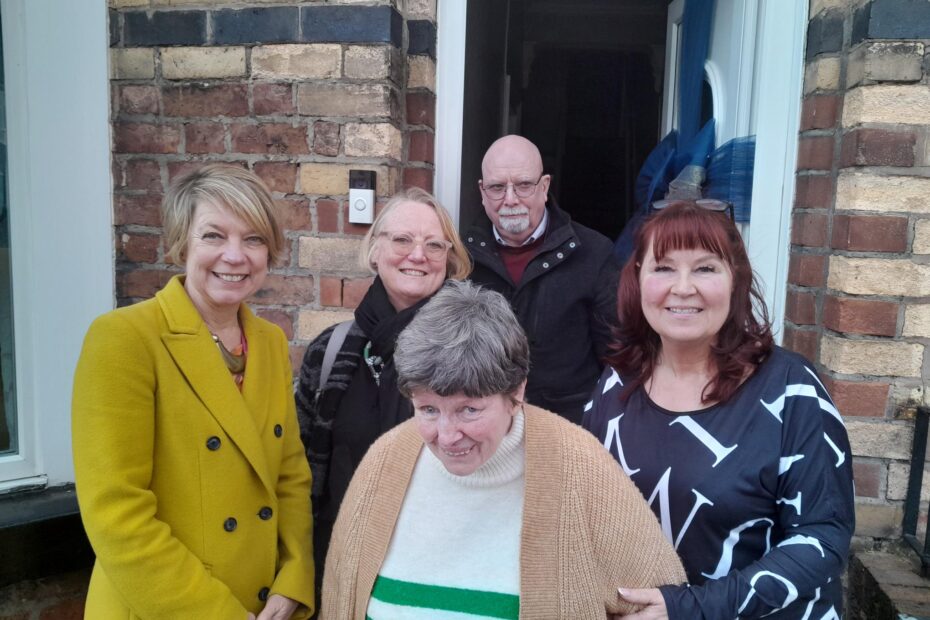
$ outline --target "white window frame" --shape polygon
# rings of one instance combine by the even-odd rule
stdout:
[[[73,374],[85,331],[93,318],[114,306],[114,258],[110,148],[107,5],[99,0],[0,0],[2,14],[8,149],[8,174],[18,438],[18,454],[0,457],[0,492],[73,482],[74,478],[71,452],[70,407]]]

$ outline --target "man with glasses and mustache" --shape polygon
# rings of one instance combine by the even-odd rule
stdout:
[[[486,215],[489,219],[470,229],[464,238],[475,265],[471,280],[501,293],[509,300],[530,342],[531,367],[526,390],[527,401],[578,423],[600,373],[602,357],[610,340],[610,327],[616,315],[616,291],[619,268],[613,256],[612,243],[601,234],[572,221],[548,194],[551,176],[543,173],[542,159],[538,147],[521,136],[509,135],[496,140],[484,155],[479,186]]]

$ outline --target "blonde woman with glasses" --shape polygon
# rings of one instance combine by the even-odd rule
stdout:
[[[396,338],[424,304],[441,288],[446,279],[463,280],[471,273],[471,261],[447,212],[428,192],[414,187],[394,195],[380,212],[362,242],[359,258],[362,266],[377,275],[355,312],[354,320],[325,330],[308,347],[301,368],[296,396],[302,438],[313,475],[314,552],[319,568],[317,590],[333,524],[350,481],[365,452],[383,433],[413,416],[412,406],[398,391],[393,355]]]

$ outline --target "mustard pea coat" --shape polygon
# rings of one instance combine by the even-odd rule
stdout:
[[[311,547],[310,474],[300,441],[292,392],[292,375],[286,339],[278,327],[253,315],[244,304],[238,314],[247,339],[248,357],[241,394],[234,383],[207,328],[183,288],[183,276],[177,276],[152,299],[102,315],[90,326],[76,370],[72,408],[72,429],[77,495],[86,532],[97,555],[84,612],[91,619],[242,619],[261,610],[268,595],[278,593],[303,603],[293,618],[308,618],[313,604],[314,572]]]

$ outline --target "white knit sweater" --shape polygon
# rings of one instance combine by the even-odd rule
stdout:
[[[520,411],[492,457],[472,474],[457,476],[449,472],[429,449],[423,449],[417,461],[385,559],[374,586],[367,614],[373,620],[391,619],[406,620],[517,617],[519,608],[520,572],[520,535],[523,512],[525,459],[524,450],[524,415]]]

